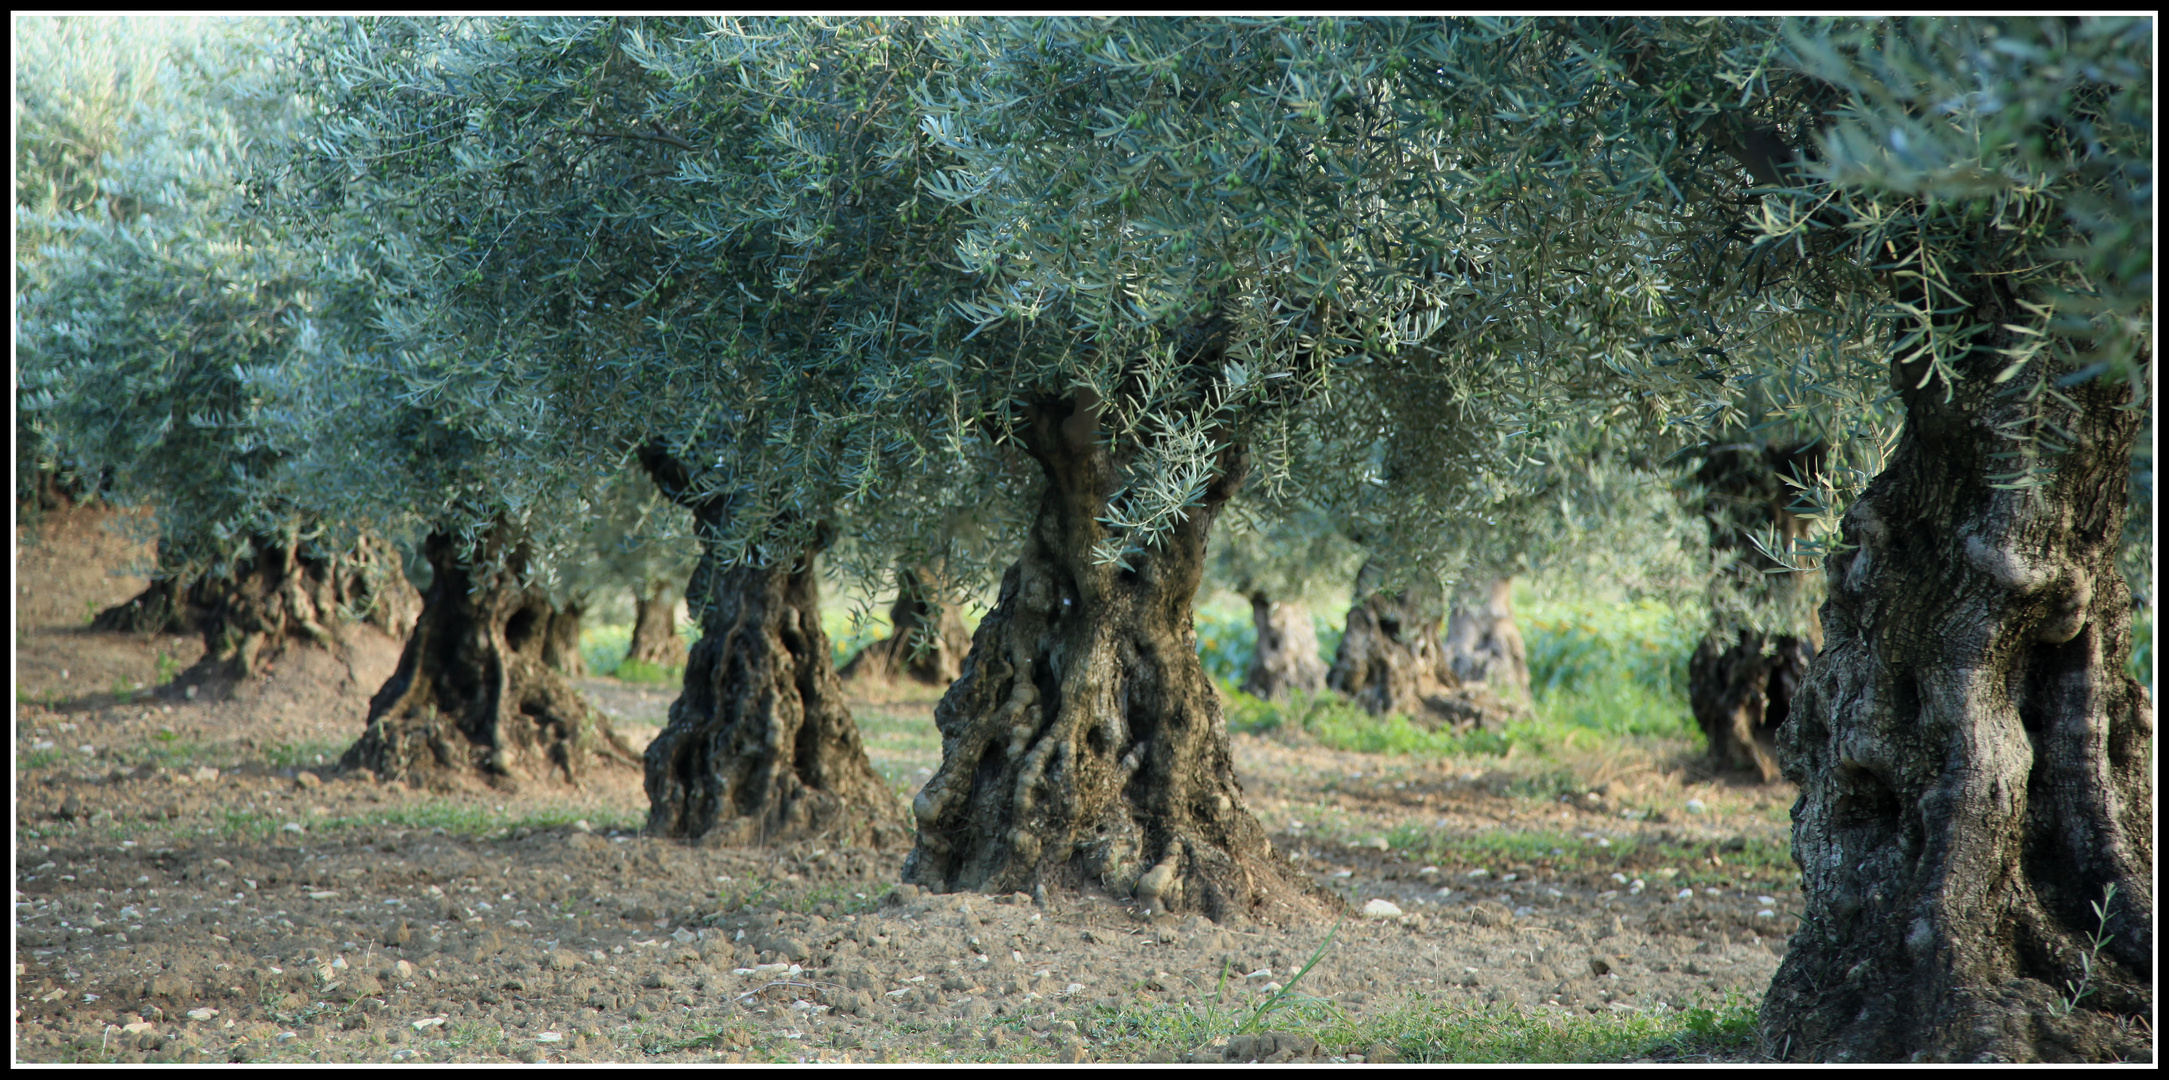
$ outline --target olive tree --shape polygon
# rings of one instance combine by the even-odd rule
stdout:
[[[1440,575],[1452,521],[1491,500],[1484,484],[1521,429],[1546,427],[1572,402],[1606,402],[1653,429],[1700,406],[1691,372],[1652,371],[1629,384],[1606,361],[1631,344],[1608,312],[1615,290],[1652,286],[1630,266],[1593,281],[1588,270],[1499,259],[1522,214],[1550,213],[1546,195],[1499,186],[1465,169],[1454,131],[1410,82],[1426,28],[1391,21],[1007,20],[955,26],[944,34],[956,74],[948,95],[925,95],[926,126],[959,161],[929,184],[972,216],[958,255],[986,284],[961,306],[980,324],[1047,342],[1016,369],[1006,427],[1043,474],[1039,506],[995,608],[980,624],[962,674],[937,709],[945,761],[914,803],[920,834],[905,876],[936,889],[1102,888],[1160,909],[1242,914],[1310,904],[1240,801],[1218,703],[1198,663],[1189,615],[1215,520],[1244,483],[1292,490],[1350,523],[1366,546],[1398,555],[1382,586]]]
[[[1829,596],[1821,611],[1823,642],[1779,739],[1778,763],[1803,792],[1793,815],[1807,911],[1762,1009],[1765,1050],[1788,1060],[2097,1060],[2145,1052],[2133,1019],[2152,1013],[2151,698],[2124,670],[2132,612],[2117,565],[2135,436],[2146,424],[2151,363],[2151,25],[2136,19],[1912,20],[1527,22],[1456,29],[1429,50],[1448,98],[1493,107],[1508,122],[1487,133],[1503,159],[1540,172],[1565,149],[1607,139],[1605,185],[1663,189],[1733,215],[1744,257],[1708,263],[1713,292],[1738,292],[1788,278],[1828,305],[1874,311],[1887,388],[1905,414],[1895,447],[1848,504],[1807,492],[1807,515],[1841,527],[1818,540]]]
[[[312,349],[305,244],[252,213],[245,188],[263,144],[280,138],[295,119],[271,87],[274,57],[258,44],[261,24],[18,20],[17,100],[26,151],[17,190],[26,247],[18,255],[20,390],[24,422],[74,467],[108,477],[110,498],[150,506],[159,527],[158,564],[145,594],[99,617],[112,629],[199,629],[206,655],[178,681],[219,690],[245,687],[292,643],[335,644],[345,623],[366,617],[394,634],[404,633],[414,608],[391,547],[306,507],[290,468],[299,446],[274,411],[281,385]]]

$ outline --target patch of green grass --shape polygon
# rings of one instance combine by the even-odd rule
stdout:
[[[849,603],[838,606],[824,607],[821,613],[824,634],[830,639],[833,663],[840,668],[866,646],[888,635],[891,627],[885,608],[872,608],[863,612],[863,616],[854,626],[854,613]]]
[[[1648,875],[1665,868],[1679,871],[1662,883],[1683,886],[1739,886],[1748,881],[1783,886],[1797,881],[1797,870],[1790,857],[1788,844],[1782,838],[1736,837],[1728,840],[1687,842],[1633,835],[1594,838],[1571,832],[1545,830],[1456,833],[1406,824],[1387,833],[1388,845],[1416,859],[1452,870],[1475,867],[1496,870],[1526,864],[1548,873],[1609,872]],[[1709,861],[1714,854],[1722,865]]]
[[[663,666],[628,658],[617,665],[610,673],[611,677],[626,682],[666,686],[674,686],[683,683],[684,666]]]
[[[631,630],[630,625],[607,625],[583,623],[580,629],[580,651],[589,672],[612,672],[629,654]]]
[[[1669,1060],[1693,1056],[1745,1057],[1755,1044],[1757,1011],[1754,1004],[1735,993],[1716,1006],[1624,1013],[1564,1014],[1489,1004],[1479,1007],[1425,1001],[1376,1018],[1331,1021],[1312,1031],[1324,1045],[1359,1052],[1378,1044],[1392,1048],[1403,1062],[1436,1063],[1624,1062],[1650,1058]]]
[[[1644,598],[1638,601],[1525,604],[1516,617],[1526,645],[1533,692],[1540,695],[1628,680],[1661,693],[1686,688],[1686,664],[1701,636],[1702,626],[1696,617]]]
[[[446,800],[424,800],[357,815],[321,818],[307,824],[312,831],[394,828],[421,830],[443,829],[448,834],[477,838],[501,837],[521,830],[536,831],[567,827],[579,820],[587,820],[596,831],[636,831],[645,823],[626,814],[595,807],[547,807],[517,814],[495,811],[486,805]]]
[[[1553,725],[1590,730],[1607,735],[1669,738],[1684,737],[1700,740],[1703,736],[1694,721],[1684,691],[1654,688],[1644,683],[1623,679],[1617,681],[1580,685],[1570,689],[1539,691],[1533,696],[1539,713]]]
[[[64,760],[64,754],[58,749],[33,750],[18,759],[18,768],[24,770],[41,770],[55,766]]]
[[[712,1050],[748,1048],[756,1041],[756,1030],[741,1022],[708,1020],[694,1023],[688,1030],[677,1033],[660,1032],[650,1029],[641,1031],[635,1043],[641,1051],[651,1055],[707,1049]]]
[[[211,748],[204,744],[192,741],[181,741],[178,736],[168,730],[152,734],[150,743],[134,747],[113,747],[109,755],[115,764],[125,768],[147,765],[171,769],[190,767],[211,754]]]
[[[181,663],[164,650],[160,650],[156,655],[155,662],[155,678],[154,685],[163,685],[171,682],[182,667]]]
[[[336,764],[350,744],[343,742],[335,743],[331,742],[309,741],[289,744],[284,743],[272,746],[263,751],[266,763],[275,768],[312,768]]]
[[[1326,690],[1315,694],[1295,691],[1283,702],[1255,698],[1223,680],[1218,683],[1230,732],[1264,733],[1299,730],[1329,748],[1353,752],[1426,757],[1502,756],[1527,735],[1511,727],[1502,731],[1472,730],[1459,735],[1448,731],[1427,731],[1400,714],[1376,718],[1338,694]]]
[[[250,810],[226,809],[215,827],[222,840],[229,842],[244,840],[260,843],[267,842],[277,833],[283,822],[274,816]]]

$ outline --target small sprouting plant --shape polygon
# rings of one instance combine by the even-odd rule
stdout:
[[[1236,1029],[1236,1034],[1245,1033],[1256,1026],[1270,1014],[1295,1002],[1294,991],[1298,983],[1324,956],[1345,920],[1336,924],[1302,967],[1280,988],[1260,1003],[1249,1019]]]
[[[2069,1016],[2084,998],[2096,992],[2090,981],[2095,962],[2113,936],[2106,931],[2108,912],[2116,891],[2116,885],[2112,882],[2107,886],[2102,901],[2090,903],[2097,920],[2097,930],[2087,935],[2088,948],[2079,955],[2082,973],[2077,981],[2065,980],[2068,996],[2050,1006],[2051,1014],[2059,1018]]]
[[[156,675],[154,685],[161,685],[171,682],[182,666],[178,659],[161,650],[156,655],[155,664]]]

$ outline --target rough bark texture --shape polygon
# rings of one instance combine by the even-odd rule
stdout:
[[[1960,378],[1951,386],[1906,362],[1893,363],[1893,379],[1909,412],[1895,455],[1842,520],[1846,550],[1828,560],[1825,643],[1778,739],[1785,776],[1802,787],[1794,813],[1794,856],[1802,867],[1806,914],[1765,1000],[1761,1025],[1767,1050],[1788,1060],[2101,1060],[2149,1056],[2154,930],[2150,697],[2123,669],[2130,644],[2130,601],[2115,562],[2133,438],[2145,420],[2121,385],[2088,382],[2047,394],[2028,386],[2034,374],[1995,384],[2015,335],[1995,329],[1952,363]],[[1993,486],[2010,467],[2011,431],[2037,431],[2073,447],[2048,463],[2043,485],[2030,489]],[[1969,281],[1967,321],[1995,328],[2027,319],[1992,279]],[[2112,935],[2087,974],[2089,932]],[[2092,992],[2066,1015],[2062,1004],[2083,978]],[[2090,908],[2114,885],[2105,925]]]
[[[636,618],[626,659],[667,669],[681,667],[687,663],[687,647],[677,630],[675,592],[668,581],[654,580],[635,587],[634,592]]]
[[[1449,666],[1463,683],[1484,683],[1501,695],[1527,697],[1530,685],[1526,646],[1514,620],[1511,596],[1511,577],[1482,582],[1477,591],[1483,597],[1480,603],[1455,604],[1449,614],[1443,649]]]
[[[645,752],[650,833],[736,845],[762,845],[808,839],[882,847],[901,844],[905,835],[900,804],[868,761],[832,664],[829,641],[821,628],[817,579],[810,552],[797,567],[718,567],[714,555],[704,552],[691,586],[703,634],[690,650],[681,697],[671,706],[669,723]]]
[[[1807,639],[1789,636],[1772,636],[1743,631],[1733,642],[1721,644],[1715,634],[1705,635],[1689,662],[1688,686],[1691,709],[1708,742],[1710,767],[1722,771],[1753,771],[1767,784],[1781,775],[1776,755],[1777,733],[1790,716],[1791,701],[1817,652]]]
[[[1301,604],[1273,602],[1262,590],[1249,594],[1256,634],[1255,650],[1242,689],[1253,696],[1266,699],[1284,698],[1292,691],[1316,692],[1324,687],[1326,671],[1309,608]]]
[[[545,664],[568,678],[582,678],[588,674],[584,657],[580,650],[580,628],[585,606],[583,601],[575,599],[553,608],[547,619],[540,657]]]
[[[597,768],[631,768],[639,757],[574,687],[542,658],[553,607],[543,589],[519,584],[526,553],[520,547],[506,553],[501,569],[483,570],[508,538],[493,534],[471,562],[461,559],[455,539],[436,533],[425,540],[422,551],[434,570],[433,582],[394,674],[372,698],[366,730],[341,759],[342,768],[370,768],[381,778],[442,787],[471,777],[506,789],[537,781],[560,781],[576,785]]]
[[[706,543],[686,591],[702,635],[689,650],[681,695],[671,708],[668,723],[644,754],[649,834],[736,845],[761,845],[810,840],[881,847],[901,846],[908,834],[900,802],[870,764],[847,706],[821,621],[813,551],[793,565],[731,566]],[[642,451],[642,461],[665,494],[693,510],[703,537],[711,534],[725,510],[716,502],[692,495],[687,472],[679,461],[652,447]]]
[[[1190,614],[1211,522],[1247,471],[1239,451],[1229,450],[1203,500],[1160,546],[1129,555],[1131,569],[1096,563],[1092,548],[1108,535],[1100,521],[1121,482],[1121,469],[1099,437],[1097,401],[1044,402],[1031,410],[1020,434],[1047,483],[1022,555],[1005,574],[996,606],[979,625],[961,674],[935,710],[943,741],[943,764],[914,801],[919,841],[905,864],[904,879],[938,891],[1029,892],[1103,889],[1118,897],[1136,896],[1154,911],[1197,911],[1217,920],[1245,916],[1306,917],[1335,906],[1278,854],[1241,800],[1219,701],[1200,663]]]
[[[971,641],[955,608],[930,597],[922,575],[906,568],[899,572],[899,593],[889,612],[892,634],[863,647],[841,670],[840,677],[891,680],[902,677],[933,686],[948,686],[958,675]]]
[[[96,628],[142,632],[200,631],[207,647],[202,658],[174,679],[174,693],[191,687],[217,694],[245,693],[287,648],[297,646],[337,647],[344,620],[353,612],[395,637],[405,636],[416,615],[420,599],[398,569],[399,554],[388,546],[364,536],[352,551],[332,558],[312,552],[294,538],[257,537],[251,557],[236,564],[226,576],[200,576],[184,586],[172,578],[157,581],[130,602],[107,609],[92,623]]]
[[[1802,635],[1771,635],[1723,624],[1708,630],[1690,661],[1688,691],[1691,710],[1706,737],[1710,766],[1717,771],[1754,771],[1767,784],[1779,776],[1775,751],[1777,732],[1790,715],[1790,701],[1818,650],[1821,632],[1811,624]],[[1821,444],[1740,444],[1711,449],[1695,477],[1706,493],[1702,509],[1715,551],[1729,557],[1728,580],[1714,583],[1713,588],[1746,588],[1759,597],[1800,586],[1795,575],[1768,573],[1781,568],[1749,542],[1750,531],[1769,525],[1785,541],[1802,538],[1807,523],[1787,509],[1795,497],[1782,478],[1810,476],[1820,469],[1825,450]]]
[[[108,632],[150,634],[200,632],[200,614],[189,602],[189,590],[184,583],[168,578],[152,580],[138,596],[98,612],[89,623],[90,629]]]

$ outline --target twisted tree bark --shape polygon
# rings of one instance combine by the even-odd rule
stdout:
[[[1273,913],[1313,913],[1330,906],[1274,848],[1241,801],[1218,698],[1199,660],[1190,613],[1212,520],[1247,472],[1240,450],[1227,450],[1201,505],[1158,547],[1130,554],[1129,568],[1097,562],[1093,547],[1108,535],[1101,523],[1122,471],[1099,434],[1097,400],[1087,395],[1034,406],[1023,425],[1022,440],[1046,478],[1044,494],[1021,557],[1005,574],[997,605],[980,624],[961,674],[935,711],[943,742],[943,764],[914,801],[919,836],[903,878],[939,891],[1001,892],[1101,888],[1118,897],[1136,896],[1154,911],[1199,911],[1215,919]]]
[[[441,788],[470,777],[511,790],[531,781],[558,780],[577,785],[595,768],[630,768],[638,756],[571,684],[542,658],[554,609],[543,590],[520,583],[527,552],[501,529],[489,535],[471,560],[462,558],[454,537],[432,533],[422,548],[435,573],[428,596],[394,674],[373,697],[364,734],[341,758],[342,768],[368,768],[381,777]],[[501,565],[489,566],[501,551]]]
[[[1256,634],[1255,650],[1242,689],[1255,697],[1270,699],[1286,697],[1291,690],[1314,692],[1324,687],[1326,673],[1310,611],[1303,604],[1274,602],[1262,589],[1249,594]]]
[[[1767,784],[1780,776],[1775,750],[1779,730],[1790,716],[1790,702],[1818,649],[1821,633],[1811,625],[1800,635],[1761,633],[1721,621],[1707,630],[1689,664],[1688,694],[1691,710],[1706,737],[1711,767],[1719,771],[1752,770]],[[1696,477],[1706,492],[1702,512],[1710,532],[1712,548],[1730,561],[1711,588],[1736,588],[1758,603],[1799,587],[1793,577],[1768,573],[1781,568],[1749,543],[1749,530],[1768,525],[1787,543],[1804,535],[1806,523],[1787,509],[1794,497],[1782,477],[1813,475],[1820,467],[1826,449],[1818,443],[1725,446],[1711,450]]]
[[[348,552],[325,556],[291,534],[283,537],[259,536],[252,539],[250,556],[235,563],[225,574],[156,580],[134,599],[101,612],[91,623],[97,629],[140,633],[200,632],[207,648],[202,657],[173,680],[175,689],[192,687],[215,696],[246,692],[289,647],[338,648],[343,624],[355,615],[396,638],[404,638],[416,617],[421,600],[400,571],[397,551],[366,535]]]
[[[584,599],[575,597],[560,605],[554,605],[547,619],[541,651],[541,660],[566,678],[581,678],[587,676],[587,668],[579,643],[581,623],[586,605]]]
[[[636,618],[626,659],[665,668],[681,667],[687,660],[687,647],[677,630],[675,595],[669,582],[658,579],[642,583],[634,588]]]
[[[846,704],[820,617],[815,551],[807,551],[791,565],[735,565],[705,540],[686,594],[702,633],[688,653],[681,696],[671,706],[668,723],[645,753],[649,834],[740,845],[767,845],[804,839],[882,847],[902,844],[906,833],[900,801],[873,769]],[[702,538],[712,535],[726,509],[718,502],[693,494],[685,466],[657,448],[644,449],[641,460],[665,494],[695,512]]]
[[[1455,604],[1449,612],[1443,650],[1449,666],[1462,682],[1487,684],[1500,694],[1527,697],[1530,683],[1526,646],[1514,620],[1511,576],[1480,583],[1477,590],[1483,599],[1475,604]]]
[[[957,677],[971,641],[955,608],[934,597],[921,574],[908,568],[900,569],[898,595],[890,610],[891,634],[862,648],[839,673],[843,679],[868,678],[890,680],[903,676],[926,685],[947,687]]]
[[[1892,370],[1908,416],[1895,456],[1843,518],[1845,550],[1828,560],[1823,649],[1778,736],[1784,775],[1802,787],[1794,815],[1794,857],[1802,867],[1806,913],[1762,1008],[1765,1047],[1788,1060],[2149,1060],[2154,934],[2150,696],[2123,669],[2130,646],[2130,602],[2115,564],[2133,440],[2145,421],[2123,385],[2095,379],[2047,394],[2024,379],[1996,383],[2024,314],[1996,278],[1957,278],[1967,322],[1992,328],[1955,360],[1950,384],[1901,359]],[[2043,461],[2039,487],[2003,483],[2020,435],[2050,432],[2070,449]],[[2097,957],[2088,935],[2109,935]],[[2074,986],[2090,991],[2070,1009]]]

